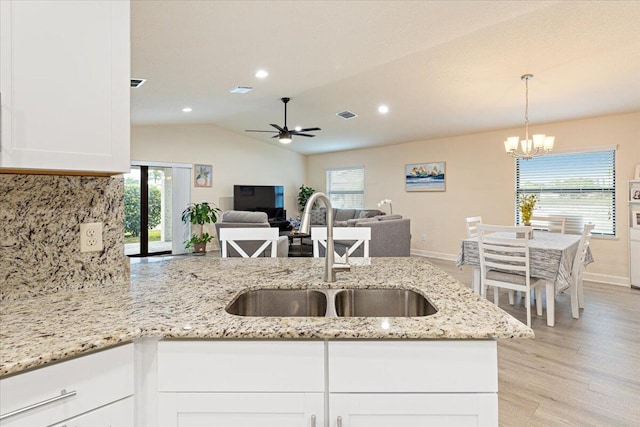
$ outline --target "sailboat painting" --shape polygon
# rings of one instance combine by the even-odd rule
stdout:
[[[409,164],[405,165],[405,187],[406,191],[446,191],[445,168],[445,162],[430,162],[432,163]]]

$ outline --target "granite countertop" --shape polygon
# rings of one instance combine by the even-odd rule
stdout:
[[[468,339],[533,338],[532,330],[422,258],[373,258],[369,260],[351,260],[352,272],[338,274],[338,281],[330,284],[322,282],[321,276],[325,259],[301,258],[220,259],[215,257],[177,256],[168,258],[152,259],[132,264],[130,283],[73,291],[61,291],[51,295],[0,302],[0,377],[56,361],[143,337],[220,339]],[[436,314],[424,317],[398,318],[367,318],[283,317],[242,317],[229,314],[223,309],[240,293],[247,289],[277,288],[364,288],[375,287],[411,289],[425,295],[438,310]]]

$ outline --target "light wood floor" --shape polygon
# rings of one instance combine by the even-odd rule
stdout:
[[[568,294],[556,297],[556,323],[554,327],[547,327],[545,317],[538,317],[532,309],[532,327],[537,337],[532,340],[498,340],[499,400],[499,420],[501,426],[640,426],[640,290],[601,284],[585,282],[585,310],[581,311],[579,319],[572,319]],[[466,285],[471,286],[471,267],[456,268],[453,262],[428,259]],[[526,313],[522,304],[509,306],[505,292],[500,307],[522,321],[526,321]]]

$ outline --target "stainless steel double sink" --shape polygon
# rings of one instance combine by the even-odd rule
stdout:
[[[296,289],[257,289],[242,293],[226,308],[227,312],[234,315],[260,317],[405,317],[426,316],[434,314],[438,311],[425,297],[411,290],[395,289],[316,289],[312,290]]]

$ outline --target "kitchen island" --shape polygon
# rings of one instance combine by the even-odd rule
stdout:
[[[341,344],[377,343],[411,347],[424,358],[429,355],[424,345],[438,346],[437,355],[445,363],[449,351],[453,362],[457,353],[469,355],[474,351],[487,352],[496,373],[495,338],[533,338],[533,331],[422,258],[376,258],[363,261],[363,265],[353,265],[351,273],[339,273],[337,283],[326,283],[321,280],[323,259],[221,259],[210,256],[203,257],[181,256],[163,259],[151,259],[132,264],[130,283],[71,292],[59,292],[32,298],[3,301],[0,306],[0,346],[0,376],[8,376],[57,361],[134,341],[147,348],[188,344],[193,340],[212,340],[203,344],[246,345],[241,340],[256,340],[268,347],[296,344],[315,346],[320,358],[330,345],[337,344],[335,354],[349,361],[349,349],[337,349]],[[261,317],[245,317],[228,314],[224,309],[243,291],[265,288],[308,289],[344,288],[377,288],[410,289],[426,297],[437,310],[435,314],[422,317],[395,318]],[[160,371],[167,368],[169,357],[160,356]],[[325,372],[326,357],[318,367],[330,377],[332,372]],[[464,347],[477,344],[486,348],[482,350]],[[175,396],[185,396],[185,390],[176,390]],[[151,425],[148,419],[137,425]],[[376,346],[375,352],[385,352]]]

